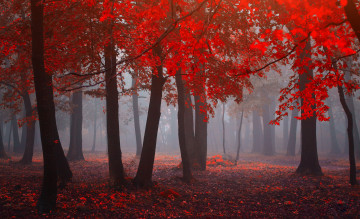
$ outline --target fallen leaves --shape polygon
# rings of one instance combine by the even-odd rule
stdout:
[[[158,153],[155,162],[153,178],[159,183],[150,190],[137,190],[131,187],[127,187],[120,191],[110,187],[108,181],[108,170],[106,154],[95,155],[85,154],[87,161],[69,162],[74,174],[74,178],[67,188],[59,191],[57,202],[57,209],[50,216],[56,218],[98,217],[109,218],[160,218],[224,217],[243,217],[247,218],[272,217],[330,217],[341,218],[358,216],[360,207],[360,188],[349,186],[346,168],[347,163],[337,160],[321,160],[325,176],[319,177],[306,177],[295,175],[296,162],[284,157],[277,157],[267,158],[250,155],[242,156],[236,165],[226,165],[222,156],[218,155],[211,157],[208,162],[215,162],[217,165],[209,165],[206,171],[196,171],[192,174],[197,180],[190,184],[183,183],[179,178],[182,173],[181,169],[176,168],[180,161],[179,156],[170,156]],[[27,166],[18,165],[7,161],[0,161],[0,214],[3,218],[18,217],[38,217],[35,206],[38,198],[42,179],[42,163],[37,161],[33,165]],[[130,178],[136,174],[136,162],[132,155],[124,154],[124,163],[126,172]],[[40,160],[38,153],[35,160]]]

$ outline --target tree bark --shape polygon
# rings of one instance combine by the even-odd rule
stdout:
[[[161,112],[162,89],[165,82],[165,78],[163,76],[163,67],[161,62],[161,65],[156,66],[157,74],[154,72],[151,77],[152,78],[151,85],[150,99],[147,118],[145,130],[143,146],[138,169],[136,175],[134,179],[134,184],[138,187],[147,188],[153,186],[152,179],[152,174],[155,154],[157,137],[158,133],[159,123]],[[153,48],[155,55],[159,56],[162,63],[162,54],[160,46]]]
[[[198,154],[198,161],[200,164],[200,170],[204,171],[205,169],[206,171],[207,148],[207,127],[208,125],[206,120],[207,118],[206,98],[205,87],[202,87],[201,94],[195,96],[195,138],[198,152],[195,154]]]
[[[238,131],[238,140],[237,138],[238,145],[237,149],[236,162],[238,161],[239,157],[240,150],[241,144],[241,132],[243,117],[243,113],[244,115],[243,111],[242,111],[240,123]]]
[[[264,106],[263,104],[263,123],[264,129],[263,134],[264,132],[263,147],[263,154],[269,156],[275,155],[274,154],[274,148],[273,143],[272,128],[270,124],[269,125],[270,119],[270,115],[269,110],[270,112],[269,106],[270,108],[269,104],[265,104]]]
[[[185,140],[188,153],[191,165],[193,169],[200,169],[200,162],[198,158],[199,158],[200,154],[200,146],[196,144],[194,126],[194,122],[193,109],[191,105],[191,96],[189,91],[185,89],[185,99],[188,104],[185,104],[184,116],[185,122],[184,120],[185,126]]]
[[[225,115],[225,103],[223,103],[222,108],[222,129],[223,127],[222,132],[222,141],[223,149],[223,153],[226,154],[225,141],[225,117],[224,119]]]
[[[348,125],[347,129],[348,139],[349,145],[348,143],[349,149],[349,154],[350,172],[350,184],[352,185],[356,185],[358,184],[356,178],[356,165],[354,147],[353,125],[353,121],[352,114],[345,100],[343,88],[341,86],[337,86],[341,104],[345,112],[347,119]]]
[[[133,109],[134,123],[136,142],[136,156],[140,156],[142,148],[141,135],[140,125],[139,112],[138,95],[136,91],[137,89],[137,79],[135,75],[132,79],[132,87],[134,90],[132,95]]]
[[[287,146],[287,156],[295,156],[296,145],[297,129],[297,124],[298,120],[295,118],[298,114],[298,110],[296,109],[292,110],[290,125],[290,131],[289,138]]]
[[[58,172],[62,181],[70,180],[72,174],[69,167],[63,152],[57,131],[55,115],[55,108],[53,98],[53,90],[51,74],[46,73],[44,63],[44,44],[43,3],[39,0],[31,0],[31,25],[32,47],[32,62],[36,97],[37,101],[37,108],[39,117],[44,165],[44,174],[41,192],[37,205],[39,212],[49,212],[54,209],[56,205]],[[60,172],[59,168],[65,169]],[[68,174],[66,178],[65,175],[66,171]],[[59,165],[66,164],[63,166]]]
[[[301,160],[296,172],[300,174],[311,175],[322,175],[321,167],[320,167],[318,159],[317,145],[316,136],[316,118],[315,113],[312,117],[302,120],[301,121]],[[300,60],[309,59],[310,62],[304,64],[304,68],[305,72],[299,75],[299,85],[300,91],[304,90],[308,83],[310,83],[313,77],[313,70],[309,66],[311,63],[311,49],[310,40],[308,40],[304,49],[304,50],[300,56]],[[301,103],[303,106],[303,99],[301,99]],[[303,114],[304,110],[302,109],[301,113]]]
[[[67,155],[67,159],[70,161],[75,161],[84,160],[84,158],[82,148],[82,123],[83,119],[82,110],[82,92],[80,89],[79,91],[75,91],[72,95],[72,102],[73,110],[70,117],[70,141],[69,150]]]
[[[0,123],[0,159],[7,159],[9,158],[6,153],[5,150],[3,142],[3,132],[2,128],[3,126],[3,122],[1,118]]]
[[[290,117],[286,116],[283,121],[283,145],[284,149],[286,149],[289,138],[289,118]]]
[[[93,131],[93,141],[92,150],[90,151],[95,152],[96,140],[97,123],[97,103],[96,98],[94,102],[95,104],[94,108],[95,112],[94,118]]]
[[[345,13],[347,18],[359,41],[360,41],[360,15],[353,0],[347,0],[347,4],[344,8]]]
[[[119,117],[118,92],[117,88],[116,65],[115,67],[116,59],[116,52],[114,43],[111,41],[109,44],[105,46],[104,57],[105,55],[105,63],[106,99],[107,142],[108,146],[109,171],[110,179],[114,186],[122,186],[125,182],[125,175],[122,160],[122,154],[120,146],[119,123]],[[110,36],[112,35],[112,31],[110,27]]]
[[[260,153],[261,151],[261,147],[262,143],[261,139],[263,138],[263,131],[261,125],[260,117],[257,111],[253,111],[252,115],[253,123],[253,145],[252,152],[255,153]]]
[[[10,152],[11,139],[12,129],[12,121],[10,121],[7,128],[5,136],[6,135],[8,137],[7,139],[8,143],[7,141],[8,152]]]
[[[27,133],[28,129],[27,131],[27,123],[25,122],[22,127],[21,137],[20,142],[19,153],[23,153],[25,150],[26,143]],[[26,112],[26,108],[24,111],[24,117],[27,117]]]
[[[16,116],[15,114],[12,118],[12,124],[13,140],[13,152],[17,153],[21,153],[22,152],[21,150],[21,146],[19,138],[18,127]]]
[[[356,121],[356,114],[354,105],[354,101],[352,95],[346,95],[345,93],[345,100],[348,107],[352,115],[353,121],[353,132],[355,152],[355,156],[359,159],[360,159],[360,139],[358,127]],[[349,71],[345,71],[344,76],[344,78],[346,82],[350,81],[352,77],[351,73],[350,69],[351,70],[353,63],[351,59],[347,59],[347,70]]]
[[[26,164],[31,164],[32,162],[34,148],[35,130],[35,120],[27,120],[30,122],[25,123],[26,126],[24,130],[27,130],[26,137],[25,150],[22,158],[19,163]],[[27,118],[30,118],[33,114],[33,109],[31,103],[29,94],[26,91],[23,97],[26,115]]]
[[[336,132],[335,128],[334,117],[332,111],[332,107],[330,107],[328,111],[329,117],[330,117],[329,124],[330,133],[331,139],[331,149],[330,154],[339,155],[341,151],[340,150],[336,136]]]
[[[183,170],[183,180],[186,182],[190,182],[192,179],[191,166],[186,145],[185,134],[185,107],[186,109],[185,102],[185,91],[183,81],[182,82],[181,70],[176,71],[175,79],[178,92],[178,133],[179,143],[181,155]]]

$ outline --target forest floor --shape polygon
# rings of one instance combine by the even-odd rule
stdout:
[[[168,218],[221,217],[254,218],[258,217],[283,218],[313,217],[358,218],[360,214],[360,186],[349,186],[348,163],[345,158],[319,159],[325,176],[317,177],[306,177],[293,174],[299,162],[299,157],[293,158],[282,156],[267,157],[259,155],[242,155],[237,165],[223,160],[218,156],[209,159],[209,165],[206,171],[197,171],[193,174],[196,180],[190,184],[183,183],[179,178],[182,172],[178,167],[180,160],[179,156],[174,156],[158,153],[155,162],[153,180],[157,182],[156,186],[150,190],[137,190],[130,186],[120,191],[110,188],[108,182],[108,174],[107,157],[105,153],[97,154],[85,153],[86,161],[70,162],[74,177],[65,189],[59,190],[56,210],[50,214],[39,216],[54,218],[78,217],[123,218]],[[19,157],[13,157],[12,161],[6,160],[0,160],[0,218],[32,218],[39,217],[36,210],[36,202],[38,198],[42,179],[42,163],[40,154],[35,154],[33,165],[23,166],[15,162]],[[133,155],[125,154],[124,159],[125,169],[129,177],[133,177],[136,172],[138,160]]]

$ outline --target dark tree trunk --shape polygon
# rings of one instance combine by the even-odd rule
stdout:
[[[185,137],[186,145],[192,168],[197,169],[201,168],[200,167],[200,162],[198,158],[199,158],[200,154],[200,145],[197,145],[195,141],[194,122],[193,109],[191,105],[191,96],[189,91],[185,90],[185,99],[188,104],[185,104],[184,116],[185,122],[184,120],[185,126]]]
[[[95,102],[94,110],[95,110],[94,120],[93,129],[93,141],[92,150],[90,151],[95,152],[96,140],[97,123],[97,102],[95,99],[94,103]]]
[[[272,128],[270,124],[269,125],[270,119],[270,115],[269,111],[270,111],[269,107],[271,107],[267,104],[266,104],[264,105],[263,106],[263,123],[264,129],[263,134],[264,132],[263,147],[263,154],[266,155],[270,156],[274,155],[274,149],[272,132]]]
[[[237,149],[236,162],[239,160],[239,156],[241,144],[241,132],[243,117],[243,112],[242,110],[240,123],[239,127],[238,132],[238,140],[237,138],[238,145]]]
[[[61,146],[56,126],[55,109],[53,98],[52,75],[46,73],[44,63],[44,57],[43,6],[42,0],[31,0],[31,24],[32,46],[32,62],[35,88],[41,135],[44,165],[44,174],[40,197],[37,204],[38,210],[41,212],[49,212],[54,209],[56,205],[58,172],[62,181],[70,180],[72,175]],[[68,173],[66,179],[64,173]],[[59,169],[64,169],[60,173]],[[64,166],[59,166],[64,164]]]
[[[20,142],[19,153],[23,153],[25,150],[26,143],[27,133],[28,129],[27,131],[27,123],[24,123],[22,127],[21,137]],[[27,117],[26,112],[26,108],[24,112],[24,117]]]
[[[136,156],[140,156],[141,154],[142,147],[141,136],[140,123],[139,116],[139,112],[138,95],[136,91],[137,89],[137,79],[135,75],[132,79],[132,87],[134,90],[132,95],[133,109],[134,123],[136,142]]]
[[[1,118],[0,123],[0,159],[7,159],[9,158],[6,153],[5,150],[3,142],[3,129],[2,131],[3,122]]]
[[[261,139],[263,138],[263,131],[262,129],[260,117],[257,111],[253,111],[252,120],[253,118],[253,145],[252,152],[255,153],[260,153],[261,151],[261,147],[262,143]]]
[[[197,147],[198,161],[200,164],[200,170],[206,170],[207,148],[207,111],[205,87],[202,87],[201,96],[197,95],[195,95],[195,138]]]
[[[152,75],[150,99],[147,118],[144,136],[143,146],[139,165],[136,176],[134,179],[134,184],[138,187],[147,188],[152,186],[152,174],[155,154],[157,137],[158,133],[159,123],[161,112],[162,89],[165,82],[165,78],[163,76],[163,67],[164,66],[160,65],[156,67],[157,69],[157,76],[155,72]],[[154,52],[162,61],[162,54],[161,49],[158,45],[154,50]]]
[[[360,41],[360,15],[353,0],[347,0],[347,4],[344,8],[345,13],[347,18],[359,41]]]
[[[345,100],[348,107],[352,115],[353,121],[353,133],[355,153],[356,153],[358,159],[360,159],[360,139],[358,127],[356,121],[355,111],[354,102],[352,96],[346,95],[345,96]],[[350,76],[347,77],[349,77],[348,79],[350,80]],[[346,76],[345,77],[346,79]]]
[[[223,103],[222,112],[222,129],[223,127],[222,132],[222,141],[223,149],[223,153],[226,154],[225,141],[225,103]]]
[[[178,92],[178,133],[179,143],[182,161],[183,171],[183,180],[186,182],[190,182],[192,179],[191,166],[186,145],[185,126],[185,91],[183,81],[182,82],[181,70],[176,71],[175,79]]]
[[[7,140],[8,153],[9,152],[10,152],[11,139],[12,129],[12,121],[10,121],[7,127],[7,130],[5,135],[8,137]]]
[[[288,121],[289,119],[288,118],[290,117],[286,116],[283,121],[283,145],[284,149],[286,149],[289,138],[289,121]]]
[[[287,156],[295,156],[296,145],[297,129],[297,124],[298,120],[294,117],[298,116],[298,111],[299,110],[296,109],[292,110],[290,125],[290,131],[289,138],[287,146]]]
[[[313,116],[309,118],[301,120],[301,160],[296,172],[300,174],[311,175],[322,175],[321,167],[320,167],[318,159],[317,145],[316,136],[316,117],[314,113]],[[304,64],[304,68],[305,72],[299,75],[299,86],[300,92],[304,90],[308,83],[310,83],[313,77],[313,70],[309,66],[311,65],[311,49],[310,42],[309,39],[300,57],[301,60],[308,59],[310,60],[309,62]],[[301,103],[303,106],[303,99],[301,99]],[[302,109],[301,113],[303,114],[304,112]],[[316,106],[312,106],[313,108]]]
[[[275,148],[276,146],[276,138],[275,140],[276,136],[275,134],[276,132],[276,125],[271,125],[270,123],[271,137],[272,141],[272,145],[271,150],[272,148],[272,154],[275,154],[276,152]],[[269,114],[270,120],[274,120],[275,119],[275,115],[274,113],[276,109],[275,100],[273,100],[273,102],[270,106]]]
[[[350,184],[352,185],[356,185],[358,184],[356,178],[356,165],[354,149],[354,145],[353,126],[353,121],[352,114],[345,100],[343,88],[340,86],[338,86],[338,91],[340,99],[341,104],[345,112],[347,119],[348,124],[347,131],[349,144],[349,153],[350,173]]]
[[[332,107],[330,107],[328,111],[329,117],[330,117],[329,124],[329,128],[331,139],[331,149],[330,154],[338,155],[341,152],[337,141],[336,134],[334,119],[334,117],[332,111]]]
[[[23,124],[26,126],[24,130],[27,130],[26,138],[25,149],[22,159],[21,158],[20,163],[25,164],[31,164],[32,162],[34,146],[35,132],[35,120],[30,120],[32,121],[27,120],[30,122]],[[33,110],[30,99],[29,95],[27,92],[23,95],[24,103],[25,107],[26,117],[29,118],[33,115]]]
[[[360,159],[360,141],[359,130],[356,121],[355,111],[353,99],[352,97],[351,97],[347,99],[345,98],[346,101],[350,111],[352,114],[353,122],[353,126],[354,142],[355,152],[358,159]]]
[[[83,119],[82,110],[82,91],[81,90],[74,92],[72,95],[72,104],[73,110],[70,117],[71,117],[70,126],[70,141],[69,150],[67,155],[67,159],[70,161],[75,161],[84,160],[84,158],[82,148],[82,123]]]
[[[12,118],[12,124],[13,140],[13,150],[15,153],[19,153],[23,152],[21,150],[21,146],[19,138],[18,127],[16,116],[15,114]]]
[[[107,132],[108,153],[109,163],[109,170],[110,178],[114,186],[119,186],[125,183],[123,163],[122,162],[122,154],[120,146],[119,123],[119,117],[118,92],[117,88],[116,65],[116,54],[115,45],[111,41],[105,48],[104,54],[105,58],[105,63],[106,99],[106,110]],[[112,31],[109,32],[112,33]]]

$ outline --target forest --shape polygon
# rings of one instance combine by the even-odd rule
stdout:
[[[360,0],[97,0],[1,0],[0,8],[0,218],[244,218],[287,218],[294,217],[327,218],[358,218],[360,214],[360,188],[357,175],[360,169],[356,162],[360,160],[360,74]]]

